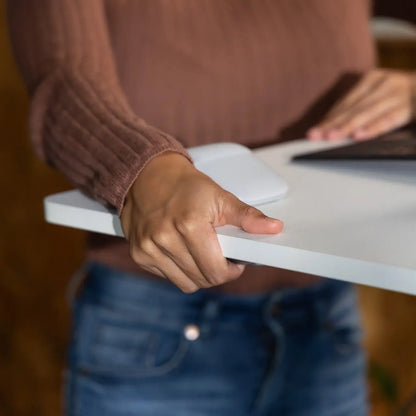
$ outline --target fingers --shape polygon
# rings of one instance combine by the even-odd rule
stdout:
[[[228,262],[224,257],[213,225],[208,223],[198,227],[195,233],[196,227],[191,224],[182,224],[177,225],[178,232],[182,235],[186,247],[205,280],[211,286],[216,286],[235,279],[239,277],[244,270],[244,266]]]
[[[381,101],[369,103],[369,107],[358,107],[356,112],[352,112],[344,118],[328,127],[329,131],[327,135],[327,140],[337,140],[346,137],[351,137],[358,140],[370,139],[405,124],[411,120],[411,111],[406,101],[401,102],[396,99],[391,98],[387,98]]]
[[[170,257],[164,254],[153,241],[149,239],[145,239],[138,243],[132,242],[130,255],[136,263],[146,270],[154,274],[165,278],[169,280],[185,293],[193,293],[203,286],[193,281],[192,280]]]
[[[337,102],[322,122],[308,131],[307,136],[312,140],[319,140],[328,139],[327,135],[332,122],[338,119],[339,116],[348,113],[351,108],[355,108],[355,106],[368,96],[372,91],[377,90],[377,86],[382,80],[381,76],[377,73],[370,72],[370,73],[364,76],[361,80],[347,95]]]
[[[223,214],[224,218],[222,223],[234,225],[240,227],[246,232],[260,234],[276,234],[281,232],[283,228],[283,224],[280,220],[272,218],[266,216],[259,210],[242,202],[232,195],[230,193],[227,197],[227,201]]]
[[[386,105],[386,101],[396,101],[401,98],[394,95],[395,94],[390,94],[382,88],[380,88],[361,98],[351,106],[342,107],[331,111],[319,126],[324,135],[335,129],[342,129],[347,122],[354,118],[359,117],[366,113],[367,110],[378,106],[382,107]]]
[[[149,187],[147,182],[136,181],[130,191],[131,197],[127,198],[121,217],[123,231],[129,240],[132,259],[142,267],[151,272],[169,279],[182,290],[187,293],[228,282],[240,276],[244,270],[244,266],[228,262],[224,257],[215,230],[216,225],[234,224],[249,232],[258,233],[279,233],[283,224],[278,220],[265,217],[260,211],[241,202],[236,197],[220,188],[216,183],[195,170],[185,169],[185,173],[174,178],[176,169],[166,171],[163,163],[152,173],[164,180],[156,181],[158,192],[154,192],[154,187]],[[166,185],[165,177],[170,178],[169,186]]]
[[[385,76],[383,75],[381,71],[372,71],[365,75],[360,81],[345,97],[338,101],[328,115],[329,116],[344,112],[348,109],[355,107],[357,103],[361,102],[367,97],[378,91],[385,80]]]
[[[213,226],[208,223],[203,229],[199,221],[198,227],[181,221],[177,229],[165,226],[152,233],[150,237],[139,237],[131,244],[132,250],[131,255],[136,262],[150,272],[168,279],[186,293],[192,293],[201,288],[206,288],[218,285],[238,278],[244,270],[244,266],[230,263],[224,258]]]
[[[368,123],[354,134],[354,138],[357,140],[363,140],[370,139],[374,137],[378,136],[388,131],[399,127],[405,124],[409,121],[411,116],[408,108],[403,106],[398,106],[390,111],[382,114]]]
[[[412,117],[412,102],[411,98],[413,87],[412,76],[408,73],[376,70],[371,72],[343,99],[330,111],[325,119],[306,133],[311,140],[338,140],[343,138],[350,137],[360,140],[368,139],[387,132],[410,121]]]
[[[400,103],[397,97],[383,97],[380,99],[368,100],[350,111],[335,118],[325,125],[323,126],[323,130],[329,140],[338,140],[347,137],[355,137],[360,130],[364,129],[382,116],[398,106]],[[386,131],[393,128],[389,124],[385,123]]]
[[[167,256],[186,276],[201,288],[205,288],[222,283],[224,282],[219,278],[224,275],[226,271],[226,262],[222,255],[215,232],[211,229],[208,233],[200,229],[194,232],[193,227],[182,226],[178,226],[175,230],[173,226],[171,232],[162,239],[156,235],[153,240],[163,254]]]

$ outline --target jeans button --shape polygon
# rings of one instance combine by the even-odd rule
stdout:
[[[194,341],[198,339],[200,336],[200,330],[198,326],[194,324],[189,324],[185,326],[183,332],[185,338],[190,341]]]

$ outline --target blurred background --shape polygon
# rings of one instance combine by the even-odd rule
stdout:
[[[27,119],[29,103],[10,51],[5,20],[5,4],[0,4],[0,119],[2,142],[0,153],[0,193],[1,197],[0,216],[3,220],[0,231],[0,416],[55,416],[60,414],[62,381],[65,365],[66,345],[70,322],[70,309],[66,301],[65,293],[68,280],[83,261],[84,232],[45,224],[43,220],[42,203],[43,196],[71,188],[62,175],[48,168],[34,157],[28,138]],[[368,375],[371,388],[372,416],[397,415],[416,415],[416,297],[361,286],[359,290],[366,332],[366,347],[370,363]],[[373,27],[376,34],[380,65],[392,68],[416,68],[416,27],[383,19],[377,21]],[[416,0],[375,0],[375,15],[403,19],[416,24]]]

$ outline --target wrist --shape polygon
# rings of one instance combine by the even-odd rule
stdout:
[[[195,170],[193,164],[184,156],[178,153],[172,152],[167,152],[155,157],[147,163],[137,177],[136,182],[142,183],[143,182],[153,182],[157,180],[162,180],[165,182],[172,182],[178,177]]]
[[[126,203],[135,196],[142,195],[154,195],[159,193],[164,189],[173,189],[180,178],[195,172],[196,170],[192,163],[184,156],[175,152],[167,152],[156,156],[147,163],[138,175],[129,190],[126,196]]]
[[[169,170],[180,171],[188,169],[194,169],[193,165],[186,157],[179,153],[173,152],[166,152],[156,156],[147,163],[139,175],[140,176],[143,174],[148,174],[160,171],[161,170]]]

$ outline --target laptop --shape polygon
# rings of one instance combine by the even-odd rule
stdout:
[[[355,142],[351,144],[333,148],[326,150],[306,153],[294,156],[292,160],[296,161],[351,160],[416,160],[416,124],[413,124],[370,140]]]

